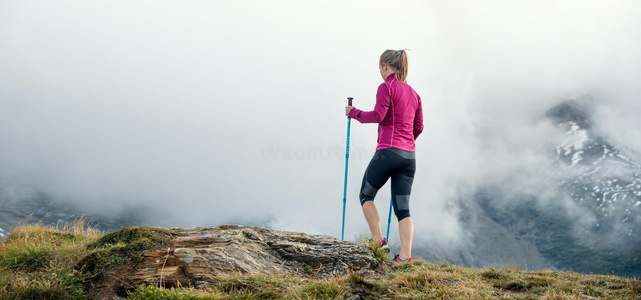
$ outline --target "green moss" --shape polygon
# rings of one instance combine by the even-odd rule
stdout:
[[[76,269],[89,278],[95,278],[102,274],[102,272],[109,262],[109,258],[105,251],[98,251],[100,252],[95,252],[88,255],[78,262]]]
[[[169,245],[169,240],[175,238],[178,234],[176,231],[168,229],[134,226],[130,226],[113,232],[103,236],[95,242],[88,245],[87,248],[92,249],[103,247],[110,245],[125,244],[129,245],[129,247],[135,250],[147,250],[155,246],[160,245],[164,246]]]
[[[87,245],[87,249],[93,252],[80,260],[76,267],[79,270],[89,278],[95,279],[100,278],[106,266],[124,264],[130,262],[139,263],[143,261],[142,254],[146,251],[170,245],[170,240],[176,237],[179,233],[169,229],[155,228],[135,226],[131,226],[112,232],[101,237],[96,241]]]
[[[93,250],[90,254],[81,259],[76,266],[76,269],[90,279],[97,279],[102,278],[103,270],[109,265],[120,265],[132,262],[141,262],[143,259],[140,252],[141,251],[133,250],[125,245],[118,245],[105,248]]]

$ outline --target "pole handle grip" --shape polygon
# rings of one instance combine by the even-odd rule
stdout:
[[[352,103],[353,97],[347,97],[348,101],[348,105],[351,106],[352,106]]]

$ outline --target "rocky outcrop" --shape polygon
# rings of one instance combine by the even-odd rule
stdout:
[[[345,275],[353,272],[369,277],[384,274],[386,266],[378,261],[369,245],[339,240],[331,236],[279,231],[256,227],[232,225],[222,225],[210,228],[192,228],[156,229],[166,237],[172,236],[161,242],[156,238],[149,238],[156,241],[156,246],[141,252],[127,264],[115,264],[105,267],[101,272],[100,280],[91,284],[102,285],[101,294],[119,293],[141,284],[160,285],[167,287],[183,287],[206,288],[222,276],[243,274],[286,275],[302,276],[313,278],[328,278]],[[127,243],[135,243],[130,238]]]

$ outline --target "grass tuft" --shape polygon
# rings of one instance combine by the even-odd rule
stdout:
[[[311,284],[303,289],[300,294],[300,298],[305,299],[344,299],[349,292],[349,288],[344,282],[336,281],[324,281]]]
[[[86,222],[83,217],[60,227],[37,225],[21,225],[15,228],[6,239],[0,243],[0,299],[89,299],[84,290],[83,283],[85,279],[74,267],[75,263],[87,253],[86,245],[96,240],[100,235],[99,231]]]
[[[128,299],[133,300],[189,300],[212,299],[220,299],[218,298],[203,296],[199,296],[191,294],[189,290],[175,289],[166,289],[153,286],[141,285],[136,288],[131,294],[130,292]]]
[[[494,268],[491,268],[487,270],[480,273],[481,276],[488,279],[503,280],[507,280],[511,279],[511,277],[507,271],[503,270],[498,270]]]
[[[374,256],[379,263],[390,263],[393,261],[388,257],[389,252],[389,248],[387,249],[380,249],[377,242],[375,240],[371,239],[369,240],[365,240],[360,243],[365,243],[369,245],[369,246],[372,250]]]

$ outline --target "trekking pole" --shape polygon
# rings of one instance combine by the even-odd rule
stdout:
[[[387,231],[386,238],[387,243],[389,244],[389,234],[391,221],[392,207],[392,202],[393,198],[391,198],[390,201],[390,205],[388,219]]]
[[[347,180],[348,172],[349,147],[350,139],[350,129],[351,119],[349,116],[348,118],[346,148],[346,152],[345,159],[346,157],[345,168],[344,190],[343,201],[343,206],[342,227],[341,240],[344,240],[345,217],[346,201]],[[348,105],[352,107],[352,103],[353,97],[348,97]]]

